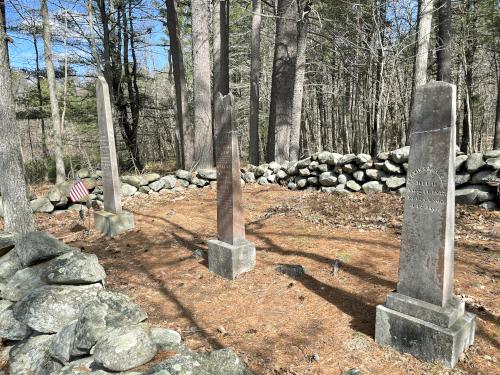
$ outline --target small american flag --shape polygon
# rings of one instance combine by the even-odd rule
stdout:
[[[73,187],[70,193],[70,198],[72,202],[75,202],[88,195],[89,193],[88,189],[85,186],[83,182],[80,178],[77,178]]]

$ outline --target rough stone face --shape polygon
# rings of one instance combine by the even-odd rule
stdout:
[[[391,176],[393,177],[389,177],[385,182],[388,188],[392,190],[398,189],[399,188],[406,184],[406,177],[402,176]]]
[[[458,155],[460,156],[456,156],[455,163],[455,167],[457,172],[463,165],[464,165],[468,158],[468,156],[466,155]]]
[[[290,162],[287,167],[286,170],[287,174],[291,176],[297,175],[298,173],[298,169],[297,162]]]
[[[190,374],[195,375],[252,375],[245,365],[231,349],[223,349],[208,354],[204,353],[189,353],[175,356],[155,366],[146,373],[146,375],[186,375]]]
[[[119,327],[126,324],[137,324],[147,319],[147,315],[138,305],[131,301],[129,297],[122,293],[114,291],[104,290],[98,291],[97,297],[98,301],[108,306],[106,317],[106,326]]]
[[[394,162],[400,164],[407,162],[408,162],[409,158],[410,149],[409,145],[404,147],[396,150],[391,151],[389,154],[389,158]]]
[[[371,181],[362,185],[362,188],[365,193],[368,194],[383,192],[384,188],[384,185],[381,183],[377,181]]]
[[[487,159],[500,157],[500,150],[488,150],[490,151],[486,151],[482,154],[485,156],[483,157]]]
[[[483,170],[475,173],[471,176],[471,183],[474,184],[479,184],[483,183],[483,179],[487,178],[491,173],[491,171],[487,170]]]
[[[311,173],[309,169],[307,168],[301,168],[303,169],[299,169],[299,175],[304,177],[308,177]]]
[[[357,171],[353,173],[353,175],[354,179],[359,182],[364,182],[366,180],[365,173],[364,171]]]
[[[73,248],[57,240],[56,238],[49,234],[44,232],[31,232],[21,236],[15,247],[15,251],[21,262],[25,267],[29,266],[37,262],[54,258],[65,253],[73,250]]]
[[[102,286],[94,284],[87,286],[43,286],[31,292],[15,304],[13,309],[15,318],[38,332],[47,333],[55,333],[73,321],[78,318],[84,306],[92,299],[96,297],[97,293]]]
[[[361,186],[356,182],[354,180],[350,180],[346,182],[346,187],[353,191],[357,192],[361,190]]]
[[[401,167],[395,164],[394,164],[388,160],[386,160],[383,165],[383,170],[388,173],[399,174],[402,172]]]
[[[357,164],[361,166],[362,165],[372,160],[371,155],[367,154],[364,154],[362,153],[357,155],[355,160]]]
[[[269,184],[269,182],[266,177],[262,176],[257,179],[257,183],[260,185],[265,185]]]
[[[303,168],[307,168],[310,164],[311,163],[311,159],[310,157],[299,161],[297,164],[297,168],[299,169]]]
[[[242,274],[251,270],[255,267],[256,261],[256,251],[254,246],[249,241],[243,240],[234,245],[218,240],[211,240],[208,244],[208,261],[210,271],[227,279],[233,280]]]
[[[33,211],[33,212],[50,213],[54,210],[54,207],[48,198],[43,197],[34,200],[30,202],[31,207]]]
[[[375,169],[367,169],[365,172],[366,176],[371,179],[374,180],[381,180],[381,178],[386,176],[385,172],[381,171],[383,170]]]
[[[164,187],[167,189],[172,189],[176,187],[177,181],[176,177],[172,175],[167,175],[169,176],[162,177],[161,179],[164,183]]]
[[[85,187],[89,190],[93,190],[96,186],[97,184],[97,180],[94,178],[85,178],[87,179],[83,179],[82,181]]]
[[[152,341],[149,328],[145,325],[138,325],[126,327],[116,328],[111,330],[98,341],[94,349],[94,358],[95,362],[112,371],[125,371],[148,362],[156,355],[157,351],[156,344]]]
[[[476,189],[468,188],[464,188],[456,189],[455,198],[457,204],[462,204],[471,205],[475,204],[477,196],[478,193]]]
[[[330,158],[326,160],[326,163],[331,166],[333,166],[337,165],[340,161],[342,157],[342,155],[337,153],[331,153],[329,157]]]
[[[301,178],[296,181],[297,187],[297,188],[302,189],[306,187],[307,185],[307,179],[302,177],[303,178]]]
[[[149,184],[149,188],[154,191],[157,192],[164,188],[164,180],[159,179],[159,180],[153,182]]]
[[[55,284],[92,284],[104,280],[106,276],[104,269],[99,263],[97,256],[93,254],[85,254],[79,251],[72,251],[53,259],[46,263],[45,276],[48,283]]]
[[[482,203],[478,206],[480,207],[489,210],[493,210],[497,208],[498,204],[496,202],[492,201],[489,201]]]
[[[59,202],[61,201],[63,196],[61,193],[61,191],[57,185],[49,189],[47,196],[48,200],[53,203]]]
[[[198,174],[200,178],[211,181],[215,181],[217,178],[216,170],[214,169],[202,169],[198,171]]]
[[[122,183],[120,187],[120,192],[121,196],[126,197],[134,195],[138,190],[138,188],[134,186],[127,183]]]
[[[12,309],[8,308],[0,313],[0,337],[7,340],[22,340],[26,338],[30,335],[32,331],[28,326],[17,320],[14,317]]]
[[[341,184],[345,185],[347,183],[348,179],[346,175],[345,174],[341,174],[339,175],[338,176],[338,183]]]
[[[499,156],[495,158],[490,158],[486,160],[486,165],[491,168],[497,170],[499,170],[500,168],[500,156]]]
[[[19,237],[20,236],[16,233],[6,232],[1,232],[0,230],[0,256],[2,256],[6,254],[11,250],[14,248],[16,242]]]
[[[455,179],[455,184],[456,186],[460,186],[465,184],[469,182],[471,178],[471,175],[466,173],[461,173],[463,174],[456,174]]]
[[[81,355],[87,354],[86,351],[74,352],[75,330],[77,324],[76,320],[62,329],[55,335],[54,335],[50,341],[48,349],[52,357],[63,363],[66,363],[70,360],[71,356],[78,354]]]
[[[274,172],[272,173],[276,173],[275,174],[281,169],[281,165],[278,163],[274,161],[270,163],[269,162],[269,166],[268,168]]]
[[[319,177],[319,182],[322,186],[329,187],[335,186],[337,183],[337,178],[335,174],[331,172],[323,172]]]
[[[4,255],[0,259],[0,282],[7,282],[16,272],[22,268],[21,261],[17,255],[16,251],[13,250]]]
[[[243,178],[247,183],[251,183],[255,182],[255,176],[253,172],[248,171],[243,174]],[[280,172],[282,172],[281,170]],[[286,174],[285,175],[286,177]]]
[[[113,237],[121,233],[125,232],[134,228],[135,224],[134,217],[132,213],[126,211],[122,211],[119,213],[113,213],[106,211],[95,211],[94,214],[94,225],[97,230],[109,236]]]
[[[146,183],[151,183],[160,179],[161,176],[159,174],[155,173],[149,173],[147,174],[146,174],[142,177],[148,182]]]
[[[18,301],[34,290],[46,284],[43,276],[46,268],[45,263],[31,267],[21,269],[15,273],[13,277],[9,279],[1,293],[2,298],[12,301]]]
[[[53,374],[62,368],[61,364],[57,363],[51,356],[48,349],[51,337],[51,335],[41,335],[33,337],[14,346],[9,354],[9,361],[10,373],[14,375],[18,374],[23,375],[44,375]]]
[[[321,164],[327,163],[328,159],[329,161],[333,154],[327,151],[321,151],[317,156],[317,161]]]
[[[481,153],[474,153],[470,155],[469,156],[465,164],[468,173],[474,173],[479,170],[479,169],[485,165],[485,163],[483,159],[483,154]]]
[[[147,181],[140,176],[121,176],[120,180],[125,184],[131,185],[137,189],[144,185],[147,185]]]
[[[163,351],[170,349],[173,346],[181,344],[181,335],[177,332],[173,330],[162,328],[157,327],[153,327],[151,330],[151,337],[156,346],[157,346],[158,350]]]
[[[356,164],[352,163],[347,163],[349,164],[344,164],[342,167],[343,172],[351,174],[358,170]]]
[[[278,180],[282,180],[287,178],[288,177],[285,171],[283,170],[279,170],[276,175],[278,179]]]

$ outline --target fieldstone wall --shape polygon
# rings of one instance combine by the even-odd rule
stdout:
[[[145,374],[191,374],[252,375],[232,350],[226,349],[208,353],[196,353],[183,346],[180,334],[173,330],[148,326],[146,313],[125,295],[105,288],[106,274],[95,255],[83,253],[78,249],[65,245],[49,234],[37,232],[22,235],[0,231],[0,336],[5,348],[1,356],[8,365],[11,375],[48,375],[120,373],[148,363],[161,351],[175,351],[177,355],[149,369]]]
[[[281,164],[273,162],[258,166],[248,165],[241,170],[242,183],[257,183],[261,185],[277,183],[294,190],[314,189],[327,193],[336,193],[341,194],[357,192],[369,194],[383,192],[405,196],[406,174],[408,168],[409,146],[389,152],[379,153],[375,159],[367,154],[349,154],[345,155],[324,151],[297,162],[289,162]],[[486,209],[496,209],[500,205],[498,187],[500,183],[500,150],[496,150],[465,155],[457,150],[456,165],[456,203],[461,204],[478,205]],[[165,190],[180,192],[184,189],[202,188],[216,185],[216,170],[201,170],[194,173],[179,169],[175,174],[164,176],[154,173],[139,175],[121,176],[121,193],[122,197],[144,194],[155,194]],[[83,168],[76,173],[92,193],[77,203],[69,203],[69,193],[73,185],[73,180],[52,187],[45,197],[32,197],[31,206],[35,212],[60,213],[66,210],[81,210],[87,203],[95,208],[102,207],[103,194],[101,176],[101,171],[91,171]],[[2,201],[0,196],[0,218],[3,214]]]

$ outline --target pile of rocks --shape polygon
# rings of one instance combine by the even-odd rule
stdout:
[[[181,344],[181,336],[174,330],[150,327],[146,322],[147,314],[124,294],[106,289],[104,285],[106,274],[95,255],[83,253],[78,249],[65,245],[47,233],[35,232],[22,235],[0,231],[0,336],[4,341],[3,359],[7,362],[12,375],[37,374],[41,375],[56,374],[60,375],[81,373],[104,374],[129,370],[147,363],[160,351],[173,350],[177,355],[151,369],[145,374],[239,374],[244,375],[251,374],[233,351],[226,349],[207,354],[192,352]]]

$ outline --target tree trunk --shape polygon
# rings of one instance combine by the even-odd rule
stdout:
[[[496,116],[495,123],[494,136],[493,149],[496,150],[500,149],[500,63],[497,57],[496,52],[494,55],[497,80],[497,89],[496,112]]]
[[[300,156],[300,133],[303,97],[306,63],[307,34],[308,28],[308,19],[307,15],[304,19],[300,19],[297,23],[297,29],[298,33],[297,42],[296,68],[293,92],[292,117],[292,121],[290,133],[289,161],[298,161]],[[300,1],[299,12],[302,13],[305,5],[309,1]]]
[[[8,53],[8,45],[7,36],[5,32],[5,13],[4,2],[0,1],[0,140],[0,171],[8,171],[8,178],[0,178],[0,190],[3,207],[5,224],[5,230],[10,231],[15,231],[23,233],[36,230],[31,209],[28,198],[28,192],[25,179],[24,170],[21,158],[20,148],[14,103],[14,98],[11,91],[12,87]]]
[[[52,58],[51,35],[49,15],[47,4],[47,0],[41,0],[41,13],[43,21],[43,30],[44,52],[47,75],[48,86],[51,106],[53,133],[53,137],[55,148],[56,178],[56,183],[60,183],[64,182],[66,178],[62,147],[61,126],[60,119],[59,106],[57,96],[57,91],[56,82]]]
[[[208,16],[208,7],[206,1],[202,0],[192,0],[192,40],[193,68],[194,72],[193,77],[194,107],[194,162],[186,167],[193,169],[212,168],[214,164],[213,161],[213,147],[212,124],[210,75],[210,58]]]
[[[283,162],[289,159],[290,139],[291,128],[293,120],[293,100],[296,65],[297,49],[297,21],[298,17],[296,0],[278,0],[275,45],[272,82],[270,113],[267,144],[267,153],[266,158],[268,162],[272,161]]]
[[[451,82],[451,51],[452,19],[451,0],[437,0],[438,14],[439,23],[438,27],[437,44],[437,81]]]
[[[261,0],[253,0],[252,32],[251,51],[250,93],[250,127],[249,136],[250,140],[249,145],[249,162],[254,165],[259,165],[260,161],[259,138],[259,113],[260,91],[260,76],[261,60],[260,56],[261,30],[261,17],[262,7]]]
[[[221,92],[224,96],[228,94],[230,89],[229,85],[230,81],[229,70],[229,0],[220,0],[220,68],[220,88]]]
[[[184,63],[178,21],[176,0],[166,0],[167,10],[167,26],[169,34],[170,44],[170,54],[172,58],[175,91],[176,95],[176,106],[177,110],[176,115],[177,124],[175,133],[178,155],[178,167],[185,169],[187,165],[191,166],[194,158],[193,153],[193,138],[192,125],[189,120],[188,105],[187,88]]]

